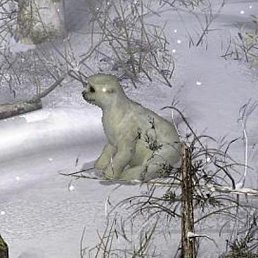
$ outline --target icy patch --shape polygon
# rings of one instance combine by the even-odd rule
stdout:
[[[21,117],[15,117],[15,119],[8,119],[4,122],[0,121],[0,162],[12,162],[19,157],[32,156],[50,150],[64,150],[73,146],[84,146],[85,150],[89,151],[88,157],[92,160],[92,155],[100,150],[101,146],[104,145],[104,135],[101,122],[101,112],[96,113],[86,109],[68,108],[51,109],[35,111],[29,114],[25,114]],[[44,157],[45,163],[50,165],[55,163],[55,158],[56,157],[49,153]],[[5,181],[12,183],[7,177]],[[15,174],[14,178],[21,175]],[[3,168],[1,166],[0,171],[2,172]],[[22,180],[25,180],[22,175]]]

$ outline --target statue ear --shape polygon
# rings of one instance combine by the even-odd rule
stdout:
[[[82,82],[83,86],[83,87],[87,88],[89,84],[88,81],[84,81]]]

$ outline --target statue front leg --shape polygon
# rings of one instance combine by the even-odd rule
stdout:
[[[101,155],[100,156],[96,161],[94,165],[95,168],[99,170],[104,171],[110,163],[112,157],[114,156],[116,152],[116,148],[110,144],[106,144],[103,150]]]

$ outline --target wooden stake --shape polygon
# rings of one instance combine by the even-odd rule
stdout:
[[[9,258],[9,255],[8,246],[1,236],[0,234],[0,258]]]
[[[193,183],[192,179],[191,160],[191,153],[188,147],[184,144],[182,148],[182,156],[183,158],[181,170],[182,176],[182,183],[181,185],[182,193],[181,216],[182,214],[181,225],[182,236],[181,241],[181,258],[196,258],[195,238],[189,238],[189,233],[194,233],[194,223],[193,200]]]

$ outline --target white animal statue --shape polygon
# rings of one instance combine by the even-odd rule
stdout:
[[[147,181],[151,179],[163,176],[165,170],[174,166],[180,159],[180,144],[178,135],[174,126],[170,123],[152,111],[129,99],[125,94],[116,77],[112,75],[101,74],[89,76],[84,84],[83,98],[89,103],[99,106],[103,110],[102,122],[104,127],[104,131],[107,138],[107,142],[100,156],[95,163],[95,168],[103,172],[105,178],[110,179],[117,179],[129,181],[134,180]]]

